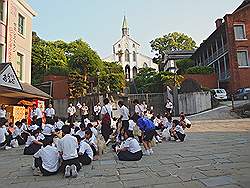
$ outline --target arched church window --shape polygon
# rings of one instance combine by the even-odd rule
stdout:
[[[128,49],[126,49],[125,52],[125,60],[126,62],[130,62],[130,57]]]
[[[143,67],[143,68],[147,68],[148,66],[146,62],[144,62]]]
[[[125,67],[125,73],[126,79],[130,79],[130,67],[131,66],[127,65]]]
[[[133,67],[133,72],[132,70],[133,74],[133,79],[137,74],[137,68],[135,67]]]
[[[135,48],[135,44],[133,44],[133,48]]]
[[[133,61],[136,62],[137,60],[136,52],[134,50],[133,55]]]
[[[118,44],[118,48],[122,47],[120,46],[122,45]]]

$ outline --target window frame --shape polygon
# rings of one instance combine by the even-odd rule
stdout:
[[[249,53],[248,55],[248,50],[237,50],[236,54],[237,58],[237,61],[239,68],[250,68],[249,55],[248,57]],[[238,61],[238,53],[241,52],[246,52],[247,61],[247,65],[240,65]]]
[[[4,44],[0,43],[0,49],[1,47],[2,51],[0,51],[0,63],[3,63],[4,61]]]
[[[23,81],[23,71],[24,59],[24,55],[22,53],[18,52],[17,53],[17,59],[19,55],[20,58],[21,56],[20,60],[21,58],[21,62],[16,61],[16,63],[19,67],[20,64],[20,72],[18,75],[16,70],[16,72],[17,76],[20,81]]]
[[[245,24],[243,23],[238,23],[240,24],[235,24],[233,25],[234,37],[236,41],[248,40],[247,39],[246,31]],[[243,30],[244,39],[243,37],[242,39],[236,38],[235,26],[236,28],[238,26],[242,26]]]
[[[3,22],[4,22],[4,5],[3,1],[0,1],[1,3],[0,4],[2,5],[2,9],[0,9],[1,14],[0,15],[0,21]],[[0,8],[1,8],[1,7],[0,6]]]
[[[18,13],[18,33],[23,36],[25,36],[25,17],[20,13]],[[23,19],[22,32],[20,32],[20,21],[19,23],[20,18],[24,18]]]

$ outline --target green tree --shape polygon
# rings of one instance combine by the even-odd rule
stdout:
[[[194,40],[186,34],[177,32],[174,32],[155,39],[150,42],[152,50],[155,54],[157,58],[162,60],[164,56],[164,52],[169,52],[179,50],[193,50],[196,48],[196,44]]]
[[[73,98],[78,98],[82,96],[86,95],[88,87],[88,82],[84,80],[84,76],[75,71],[69,74],[69,84],[68,82],[69,88],[69,92],[70,96],[68,97]]]
[[[178,74],[185,74],[188,68],[193,67],[195,66],[195,62],[191,59],[183,59],[181,60],[177,60],[176,63],[178,70]]]

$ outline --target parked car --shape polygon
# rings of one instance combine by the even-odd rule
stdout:
[[[227,95],[227,91],[226,93],[225,89],[217,88],[219,89],[212,89],[212,91],[211,91],[214,97],[215,98],[219,100],[227,100],[228,99]]]
[[[236,100],[245,100],[250,99],[250,88],[241,88],[237,90],[235,94],[236,95],[234,95]]]

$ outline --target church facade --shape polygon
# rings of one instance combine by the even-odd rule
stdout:
[[[124,18],[122,26],[122,38],[116,42],[113,46],[113,54],[110,56],[102,60],[109,62],[117,62],[121,63],[122,66],[125,73],[126,77],[127,80],[131,80],[135,77],[138,72],[139,69],[142,68],[149,67],[154,69],[158,72],[158,65],[154,63],[153,62],[151,58],[147,56],[140,53],[139,54],[140,44],[131,38],[129,34],[129,29],[127,21],[125,15]]]

